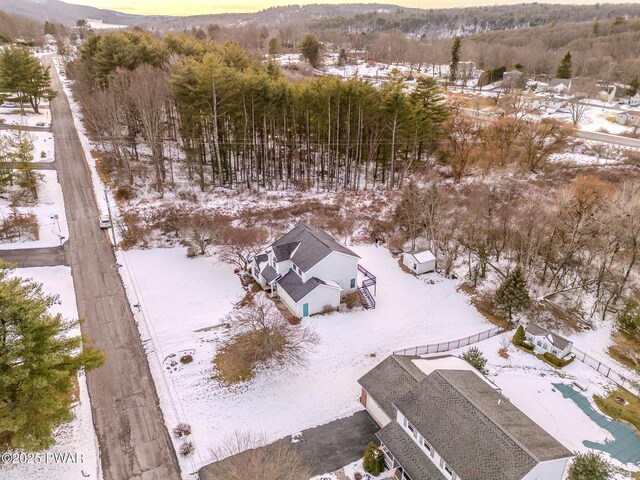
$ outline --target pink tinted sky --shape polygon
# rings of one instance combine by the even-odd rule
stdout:
[[[280,1],[274,0],[71,0],[67,2],[135,14],[190,15],[214,13],[252,12],[279,5],[318,3],[384,3],[395,4],[408,7],[429,8],[460,7],[486,5],[523,3],[523,0],[400,0],[385,2],[381,0],[374,1],[360,0],[353,2],[347,2],[343,0],[284,0]],[[578,4],[597,3],[597,1],[581,0],[538,0],[538,3],[559,3]],[[599,3],[609,3],[601,1]]]

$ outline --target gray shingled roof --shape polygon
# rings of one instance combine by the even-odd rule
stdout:
[[[551,88],[556,87],[562,85],[569,87],[571,83],[571,79],[566,79],[554,78],[550,80],[549,85]]]
[[[393,421],[383,428],[376,434],[380,440],[389,450],[410,477],[416,480],[446,480],[446,478],[426,455],[407,434],[397,422]]]
[[[571,342],[565,338],[557,334],[535,324],[528,324],[524,330],[534,336],[544,336],[548,339],[551,344],[561,350],[564,350]]]
[[[306,282],[302,281],[301,277],[296,274],[293,270],[289,270],[289,272],[279,279],[277,283],[296,303],[303,298],[317,287],[325,284],[323,281],[315,277],[313,277]]]
[[[276,241],[271,246],[278,261],[290,259],[303,271],[307,271],[331,253],[335,251],[347,255],[360,258],[353,252],[339,243],[328,234],[319,228],[300,223],[296,227]]]
[[[396,409],[392,404],[398,398],[409,391],[416,386],[416,384],[427,376],[410,361],[419,358],[414,356],[392,356],[388,357],[357,381],[375,400],[389,417],[393,419],[396,415]]]
[[[537,463],[572,456],[568,450],[511,403],[508,399],[473,372],[461,370],[436,370],[414,388],[399,397],[394,404],[429,442],[459,476],[466,480],[484,480],[488,479],[521,480]]]
[[[279,276],[279,275],[275,269],[270,265],[267,265],[261,273],[262,277],[264,278],[267,283],[270,283]]]

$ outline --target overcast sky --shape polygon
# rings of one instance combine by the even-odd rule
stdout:
[[[127,13],[146,14],[191,15],[209,13],[221,13],[252,12],[279,5],[318,3],[383,3],[383,1],[372,1],[360,0],[356,2],[346,2],[342,0],[289,0],[185,0],[67,0],[68,3],[87,5],[119,11]],[[484,5],[523,3],[523,0],[398,0],[387,3],[411,7],[428,8],[458,7]],[[586,0],[538,0],[538,3],[558,3],[591,4],[599,2]],[[606,1],[600,1],[599,3],[611,3]],[[626,0],[619,0],[619,4]]]

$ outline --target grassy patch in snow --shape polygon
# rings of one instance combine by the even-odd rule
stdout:
[[[632,425],[640,432],[640,399],[625,389],[619,388],[609,393],[605,398],[594,394],[594,400],[599,409],[607,415],[617,420],[623,421]],[[617,396],[627,402],[625,405],[621,404],[616,401]]]
[[[637,371],[640,371],[640,365],[636,359],[640,356],[640,345],[635,341],[625,335],[620,333],[613,334],[613,344],[608,348],[608,352],[611,357],[620,363],[628,367]]]

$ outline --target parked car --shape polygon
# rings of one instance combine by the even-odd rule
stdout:
[[[99,218],[99,224],[101,229],[106,229],[111,228],[112,224],[111,220],[110,215],[106,214],[101,214]]]
[[[44,122],[38,122],[37,121],[36,126],[41,127],[45,127],[46,125],[46,123]]]
[[[17,104],[13,103],[3,103],[2,106],[4,108],[16,108],[18,107]]]

